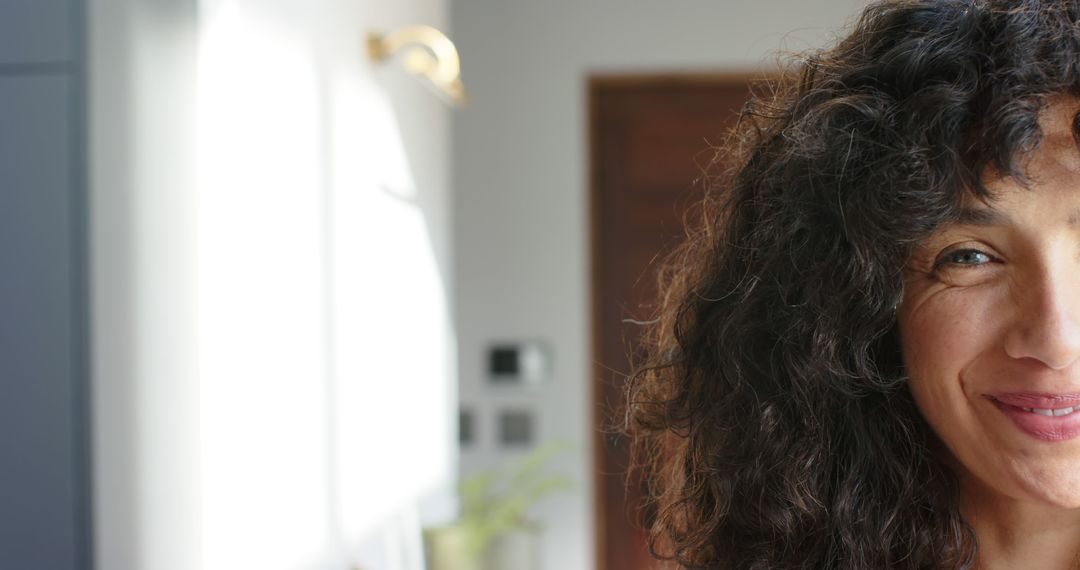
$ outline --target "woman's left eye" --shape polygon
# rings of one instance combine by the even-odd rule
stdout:
[[[945,265],[970,266],[977,266],[992,262],[994,258],[988,254],[979,250],[969,249],[960,249],[945,253],[939,258],[935,264],[936,268]]]

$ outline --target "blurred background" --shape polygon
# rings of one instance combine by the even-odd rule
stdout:
[[[755,82],[775,76],[778,52],[801,52],[830,44],[865,3],[857,0],[682,0],[672,3],[624,0],[5,0],[0,6],[0,538],[0,568],[57,570],[347,569],[352,570],[631,570],[650,567],[639,521],[641,483],[626,479],[626,442],[610,432],[640,320],[650,317],[653,259],[682,237],[682,212],[701,194],[700,178]]]

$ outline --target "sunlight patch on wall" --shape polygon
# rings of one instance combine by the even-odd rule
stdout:
[[[325,554],[328,534],[325,486],[327,478],[326,414],[324,229],[319,96],[314,60],[296,34],[236,2],[206,2],[199,58],[198,132],[199,298],[199,349],[202,404],[203,526],[206,569],[232,570],[238,568],[297,568]]]
[[[417,501],[453,480],[452,412],[455,392],[450,363],[450,328],[445,293],[411,167],[389,95],[371,79],[359,41],[355,55],[341,53],[341,39],[325,37],[341,19],[341,5],[314,5],[282,0],[203,0],[198,93],[198,313],[204,561],[206,569],[342,567],[374,538],[403,546],[382,550],[395,569],[420,565]],[[272,14],[275,7],[300,18]]]
[[[361,536],[452,477],[449,430],[453,396],[448,376],[448,348],[449,324],[444,292],[424,217],[414,202],[417,193],[392,105],[382,89],[365,78],[344,72],[334,77],[333,100],[334,273],[335,366],[341,523],[346,536]]]

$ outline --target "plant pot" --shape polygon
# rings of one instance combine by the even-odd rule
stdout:
[[[462,526],[447,526],[428,530],[425,534],[427,551],[427,570],[539,570],[539,532],[537,526],[520,527],[504,531],[491,541],[486,551],[477,559],[470,556],[467,548],[468,540],[468,531]]]
[[[425,537],[427,570],[483,570],[480,561],[469,555],[467,546],[468,542],[468,532],[466,528],[459,526],[446,526],[425,530]]]
[[[534,527],[520,527],[508,531],[499,535],[492,543],[485,556],[483,570],[539,570],[539,557],[540,535],[538,529]]]

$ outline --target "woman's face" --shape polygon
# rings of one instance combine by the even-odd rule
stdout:
[[[987,184],[997,194],[992,204],[973,203],[963,223],[944,227],[921,245],[906,272],[905,296],[898,315],[904,357],[914,398],[924,416],[953,454],[963,485],[977,485],[1003,498],[1071,508],[1080,507],[1080,156],[1070,127],[1079,105],[1074,99],[1053,104],[1042,117],[1043,143],[1024,163],[1033,183],[1026,190],[1011,179],[999,179]]]

